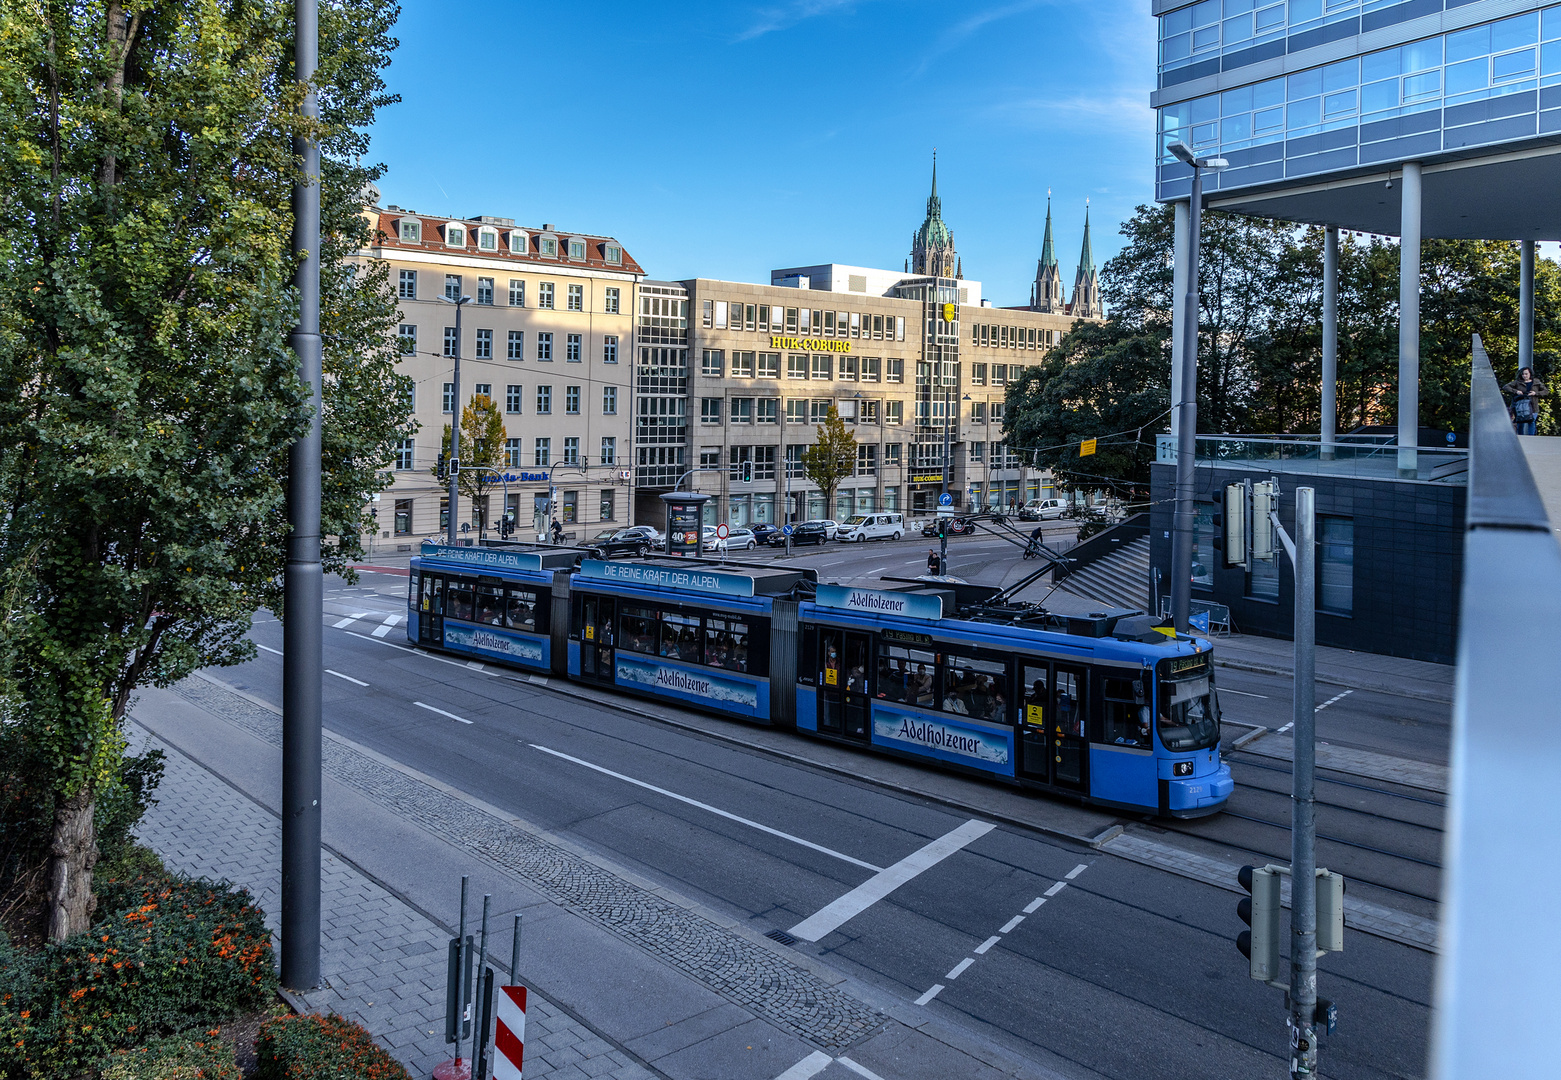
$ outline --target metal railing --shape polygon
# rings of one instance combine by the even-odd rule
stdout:
[[[1317,435],[1198,435],[1196,466],[1226,465],[1236,467],[1248,466],[1272,471],[1392,479],[1398,479],[1397,436],[1381,434],[1341,435],[1325,448]],[[1442,447],[1419,447],[1417,481],[1462,484],[1466,482],[1468,450]],[[1156,463],[1175,465],[1177,447],[1170,435],[1158,435]]]
[[[1561,968],[1561,925],[1556,916],[1556,898],[1561,895],[1561,657],[1561,552],[1479,336],[1474,336],[1471,383],[1471,453],[1443,890],[1443,915],[1433,1025],[1432,1075],[1439,1080],[1556,1076],[1555,1032],[1561,1029],[1561,998],[1555,979]]]

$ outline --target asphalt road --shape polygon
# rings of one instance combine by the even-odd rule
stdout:
[[[656,723],[629,710],[604,709],[498,673],[406,649],[402,626],[373,635],[404,608],[405,579],[375,575],[366,589],[334,589],[327,601],[325,721],[331,729],[609,856],[670,889],[724,911],[761,932],[787,929],[802,938],[796,946],[907,1001],[917,1001],[1068,1075],[1142,1078],[1279,1076],[1285,1071],[1282,995],[1249,981],[1232,941],[1239,926],[1231,893],[910,798]],[[1345,953],[1323,959],[1322,988],[1340,1005],[1341,1031],[1322,1046],[1326,1074],[1339,1078],[1424,1075],[1432,959],[1425,953],[1356,932]],[[255,662],[212,674],[272,703],[280,702],[280,625],[258,620],[251,637],[266,648]],[[924,559],[926,549],[885,544],[825,548],[818,559]],[[885,867],[907,880],[880,899],[871,888]],[[973,563],[981,541],[963,541]]]

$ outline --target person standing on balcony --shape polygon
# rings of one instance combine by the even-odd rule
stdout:
[[[1532,368],[1526,367],[1520,370],[1517,378],[1502,387],[1503,394],[1507,394],[1511,403],[1509,411],[1517,433],[1521,435],[1535,435],[1538,407],[1538,399],[1549,392],[1544,384],[1535,378]]]

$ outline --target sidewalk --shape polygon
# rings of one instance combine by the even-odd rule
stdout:
[[[1453,666],[1322,646],[1316,648],[1316,681],[1399,696],[1451,704],[1456,670]],[[1294,644],[1288,640],[1240,634],[1233,634],[1212,639],[1216,665],[1261,673],[1294,677]]]
[[[852,979],[566,840],[329,732],[325,739],[323,965],[329,986],[305,997],[307,1008],[338,1011],[363,1023],[418,1077],[451,1055],[443,1042],[445,941],[454,934],[461,873],[471,873],[473,895],[493,894],[489,955],[508,958],[513,914],[524,915],[520,980],[531,988],[527,1077],[770,1080],[807,1063],[800,1073],[820,1080],[1027,1077],[1056,1080],[1056,1074],[929,1012]],[[139,832],[170,866],[246,884],[273,919],[278,900],[280,720],[273,708],[212,680],[192,677],[171,691],[144,691],[131,712],[137,737],[155,739],[168,755],[166,778]]]

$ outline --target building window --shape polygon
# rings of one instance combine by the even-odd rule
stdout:
[[[798,327],[799,309],[795,308],[787,308],[785,311],[785,331],[788,335],[797,333]]]
[[[582,361],[582,334],[569,334],[566,338],[566,362],[573,362],[577,363]]]
[[[507,359],[513,361],[521,361],[524,357],[524,332],[512,330],[507,332]]]
[[[1247,597],[1274,603],[1278,603],[1280,586],[1278,561],[1253,560],[1251,572],[1247,576]]]
[[[416,219],[401,219],[398,223],[399,240],[406,243],[421,243],[421,221]]]
[[[548,237],[544,237],[539,240],[539,250],[542,255],[549,257],[556,257],[558,253],[558,243],[556,238]]]
[[[898,425],[903,424],[903,401],[886,401],[885,406],[885,423],[889,425]]]
[[[991,386],[1002,386],[1006,385],[1008,372],[1008,365],[996,364],[991,366]]]
[[[701,422],[708,424],[721,424],[722,404],[722,398],[701,398]]]
[[[445,226],[445,241],[448,246],[465,248],[466,244],[466,230],[464,226],[450,223]]]
[[[1350,517],[1318,516],[1319,548],[1317,569],[1319,586],[1319,609],[1333,614],[1350,615],[1353,609],[1353,584],[1354,522]]]
[[[477,290],[475,301],[477,305],[494,305],[494,278],[478,277]]]
[[[505,465],[509,468],[521,468],[522,441],[520,438],[508,438],[505,442]]]
[[[534,439],[534,454],[533,465],[539,467],[544,467],[550,465],[551,439],[543,437]]]
[[[983,463],[985,460],[986,443],[982,441],[974,441],[969,444],[970,448],[970,460],[975,463]]]
[[[778,398],[759,398],[756,403],[756,422],[760,424],[776,424],[778,420]]]
[[[970,384],[974,386],[984,386],[986,383],[987,364],[983,363],[972,363],[970,366]]]
[[[398,329],[398,338],[401,354],[406,355],[412,355],[416,353],[417,335],[417,326],[410,324],[399,324]]]
[[[553,361],[553,334],[549,332],[538,332],[537,337],[537,361]]]
[[[457,331],[455,327],[445,327],[443,338],[443,355],[446,357],[455,357],[458,344]]]
[[[526,233],[517,230],[510,230],[508,239],[509,249],[512,255],[523,256],[529,253],[529,239]]]
[[[620,289],[617,287],[606,287],[604,291],[604,312],[611,314],[615,314],[620,313]]]
[[[971,406],[971,422],[983,424],[986,423],[986,402],[973,402]]]
[[[833,404],[832,399],[811,399],[810,404],[810,424],[822,424],[827,421],[829,409]]]
[[[454,395],[454,383],[447,382],[443,384],[442,407],[442,412],[447,414],[452,413],[453,409]]]
[[[397,445],[394,469],[401,471],[406,471],[414,468],[414,455],[415,451],[413,439],[404,439]]]
[[[523,388],[520,384],[510,384],[506,386],[505,405],[505,412],[518,415],[522,410]]]
[[[578,284],[569,284],[567,288],[567,311],[583,311],[583,286]]]
[[[604,257],[606,262],[613,265],[618,265],[622,263],[622,250],[620,246],[615,244],[606,244],[604,248]]]
[[[724,374],[724,351],[707,349],[702,351],[702,361],[701,374],[706,377],[719,378]]]
[[[859,357],[843,355],[839,359],[837,375],[842,381],[857,381]]]
[[[881,380],[881,357],[862,357],[859,362],[860,368],[860,380],[864,382],[876,383]]]
[[[751,351],[733,351],[731,357],[731,373],[732,377],[753,378],[755,370],[755,353]]]
[[[563,464],[568,465],[580,465],[579,442],[579,437],[564,437]]]
[[[884,459],[886,465],[891,465],[898,466],[902,463],[903,444],[899,443],[887,443],[885,447]]]
[[[724,301],[715,301],[714,328],[719,329],[728,329],[728,302]]]
[[[805,468],[803,460],[803,456],[806,446],[791,444],[786,447],[786,476],[793,479],[805,476]]]
[[[498,251],[498,236],[495,230],[488,228],[482,228],[477,231],[477,245],[480,251]]]
[[[885,360],[886,375],[885,373],[885,381],[891,383],[904,383],[904,358],[890,357]]]
[[[881,402],[876,400],[865,400],[860,403],[860,423],[876,425],[880,423],[881,415]]]
[[[551,385],[538,385],[536,395],[536,413],[541,414],[550,414],[552,398]]]
[[[705,298],[701,303],[701,325],[705,328],[712,328],[713,301]]]
[[[995,424],[1000,424],[1004,421],[1005,409],[1005,402],[992,402],[990,408],[991,422]]]
[[[492,396],[491,390],[492,390],[491,384],[483,383],[475,383],[473,389],[474,397],[485,397],[491,400]]]
[[[719,447],[703,447],[700,451],[700,469],[710,469],[719,468],[721,461],[721,452]]]
[[[604,415],[617,415],[617,404],[618,388],[614,386],[607,386],[603,388],[603,399],[602,410]]]
[[[603,344],[603,363],[614,364],[618,363],[618,335],[604,335]]]
[[[493,330],[489,329],[476,329],[475,358],[480,359],[492,359]]]
[[[605,466],[612,466],[616,464],[616,437],[602,437],[601,442],[601,464]]]
[[[808,399],[786,399],[786,423],[807,423]]]
[[[577,385],[566,386],[566,414],[573,415],[578,415],[580,411],[581,387]]]
[[[396,500],[394,506],[394,534],[398,536],[410,535],[413,530],[413,500]]]
[[[399,270],[399,297],[403,299],[417,299],[417,270]]]
[[[525,281],[521,279],[509,279],[509,305],[515,307],[525,307]]]
[[[856,475],[864,477],[876,477],[878,468],[877,459],[877,445],[859,445],[857,449],[857,456]]]
[[[884,316],[880,315],[873,315],[873,338],[882,340],[884,329]]]
[[[610,522],[615,520],[615,491],[610,488],[600,490],[600,521]]]
[[[741,482],[742,466],[744,462],[752,462],[754,447],[748,446],[731,446],[729,450],[729,482]]]
[[[759,353],[757,359],[757,376],[761,378],[780,378],[780,353]]]
[[[787,363],[787,379],[806,379],[808,375],[808,354],[788,354]]]
[[[754,398],[733,398],[731,404],[730,423],[735,424],[753,424],[754,406]]]
[[[462,279],[460,275],[450,274],[446,274],[445,279],[445,297],[451,301],[459,300],[461,296],[462,284]]]
[[[554,283],[550,282],[540,282],[538,289],[538,302],[537,306],[542,309],[554,309]]]
[[[586,257],[586,246],[584,242],[579,240],[569,240],[568,247],[569,258],[573,260],[584,260]]]

